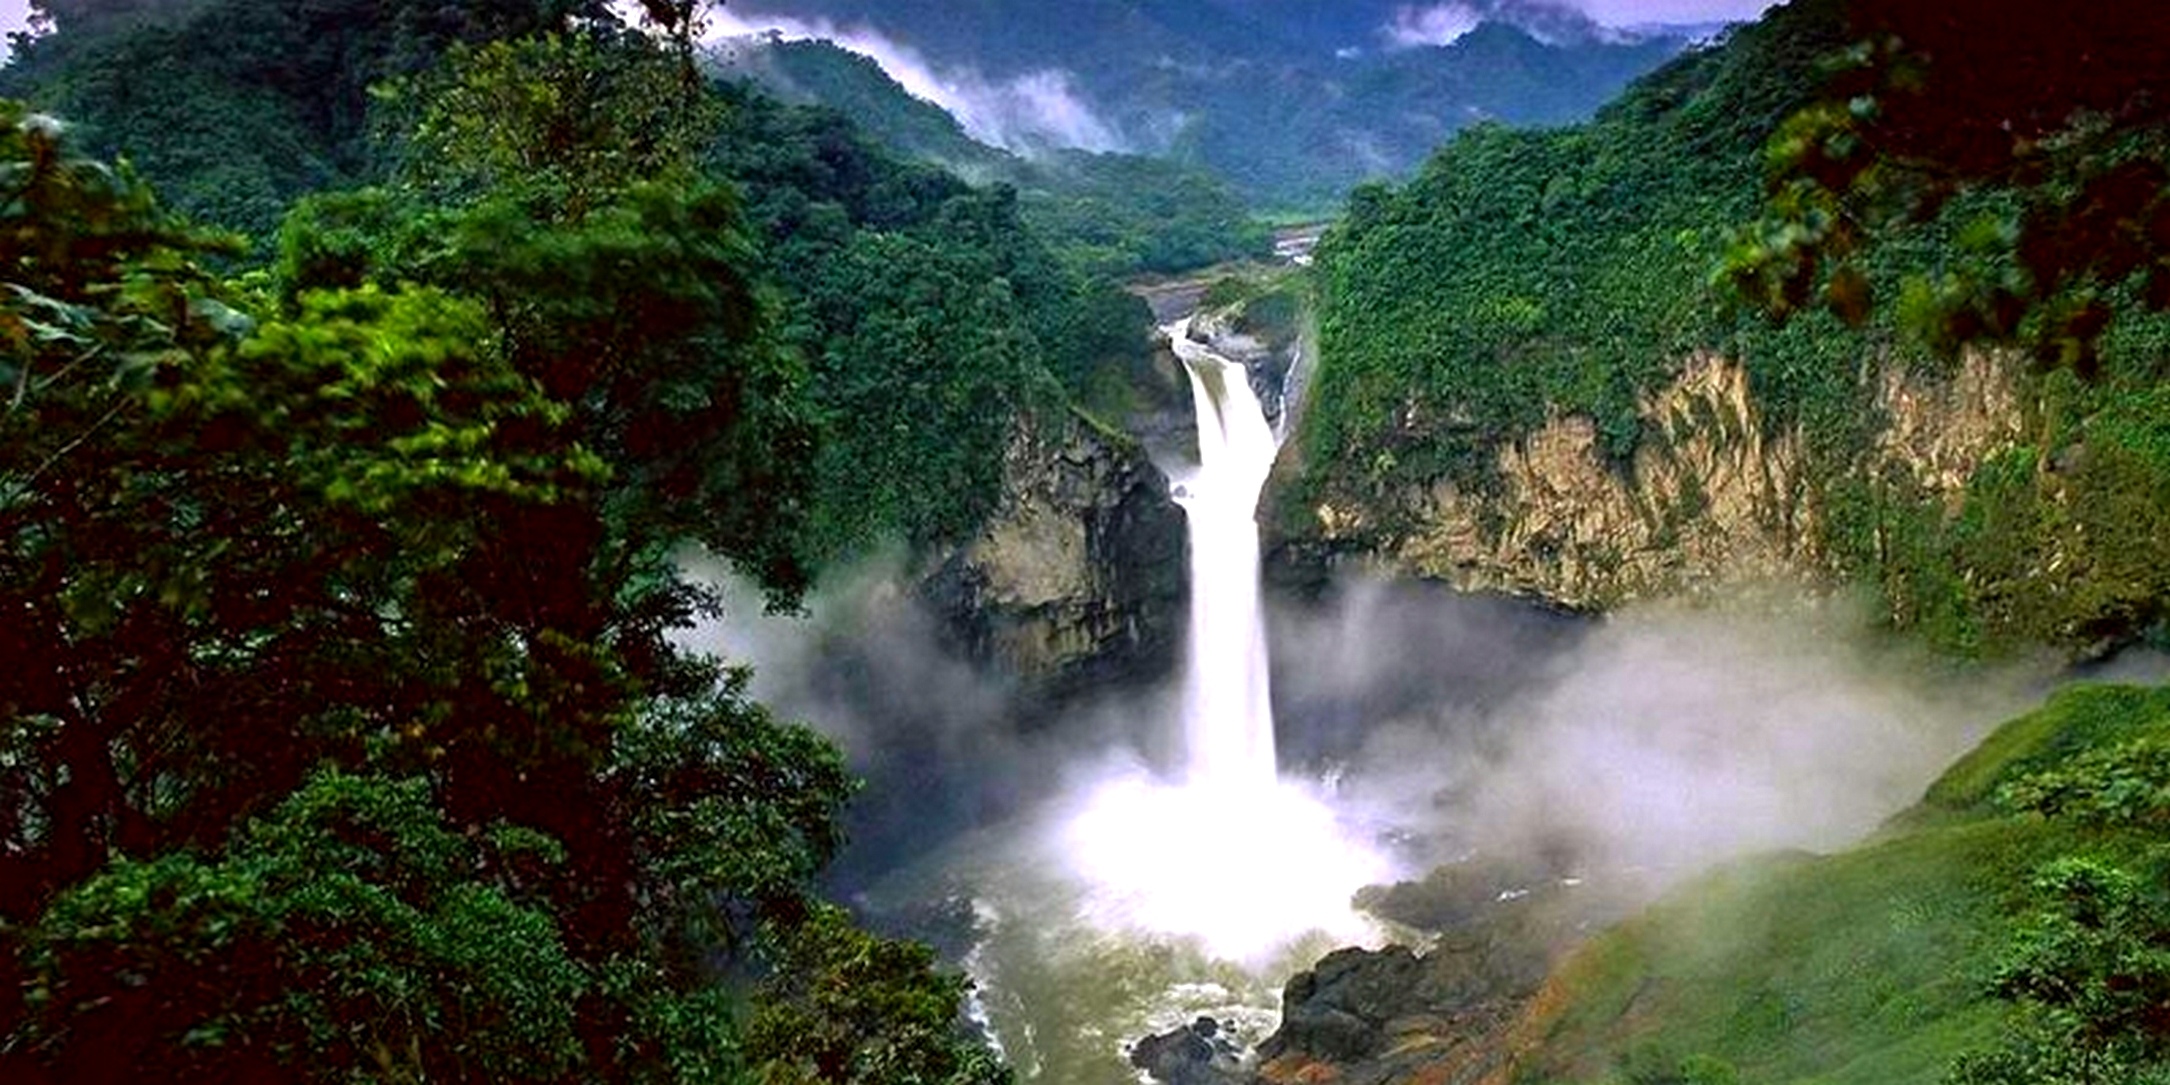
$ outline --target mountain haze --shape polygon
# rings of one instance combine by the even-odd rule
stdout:
[[[874,57],[913,93],[948,109],[976,139],[1032,154],[1063,146],[1163,155],[1216,172],[1259,206],[1324,208],[1359,181],[1402,175],[1456,132],[1471,124],[1552,125],[1584,119],[1627,84],[1709,33],[1708,28],[1630,32],[1603,27],[1572,8],[1518,0],[1419,6],[1371,0],[1343,5],[1304,0],[1158,0],[1042,5],[993,0],[968,3],[765,0],[725,10],[714,29],[726,39],[773,27],[785,38],[824,37]]]

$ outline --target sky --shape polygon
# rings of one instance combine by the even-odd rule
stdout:
[[[1773,0],[1570,0],[1599,22],[1612,26],[1629,26],[1652,23],[1690,23],[1752,19],[1772,4]],[[24,28],[28,19],[29,0],[0,0],[0,56],[5,54],[5,35]]]
[[[6,35],[25,29],[28,21],[29,7],[29,0],[0,0],[0,58],[6,55]]]
[[[1574,5],[1600,23],[1610,26],[1630,26],[1658,23],[1693,23],[1753,20],[1777,0],[1569,0]]]
[[[1660,22],[1697,22],[1752,19],[1771,4],[1772,0],[1571,0],[1599,22],[1609,25],[1624,26]],[[0,42],[9,33],[23,29],[28,19],[29,0],[0,0]]]

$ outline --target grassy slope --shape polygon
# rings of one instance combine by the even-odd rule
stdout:
[[[2101,686],[2066,689],[2038,711],[2007,723],[1933,785],[1922,803],[1858,848],[1831,856],[1783,855],[1736,864],[1677,890],[1648,911],[1595,940],[1552,977],[1520,1035],[1528,1049],[1517,1082],[1694,1081],[1665,1075],[1693,1055],[1729,1063],[1741,1081],[1825,1085],[1896,1085],[1937,1082],[1953,1055],[1986,1045],[2007,1021],[2008,1008],[1986,993],[1994,955],[2006,944],[2029,879],[2045,861],[2082,847],[2117,849],[2121,839],[1998,812],[1989,800],[2001,784],[2091,749],[2146,735],[2170,735],[2170,689]]]

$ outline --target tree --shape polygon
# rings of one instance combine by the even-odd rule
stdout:
[[[1743,293],[1780,317],[1817,302],[1858,324],[1874,302],[1864,259],[1878,236],[1906,223],[1928,222],[1966,193],[2001,192],[2003,202],[1974,209],[1956,236],[1960,258],[1941,274],[1911,282],[1904,307],[1930,342],[1948,349],[1978,340],[2026,345],[2041,362],[2092,369],[2103,332],[2127,293],[2155,309],[2170,307],[2170,181],[2170,78],[2153,59],[2170,47],[2170,26],[2146,9],[2110,3],[2063,9],[2011,0],[1957,7],[1921,0],[1846,5],[1858,43],[1838,57],[1820,100],[1791,117],[1771,140],[1768,216],[1737,239],[1724,273]]]
[[[64,892],[25,941],[31,1015],[14,1042],[81,1080],[180,1081],[259,1078],[346,1081],[359,1070],[378,1080],[566,1080],[583,1055],[573,1016],[587,981],[546,907],[528,897],[534,875],[564,858],[555,841],[505,825],[481,839],[452,831],[420,781],[395,782],[333,773],[319,775],[262,820],[252,821],[218,860],[180,851],[154,859],[126,859]]]
[[[836,814],[850,787],[833,747],[747,702],[741,677],[671,647],[668,631],[710,603],[671,571],[671,548],[702,538],[790,593],[796,370],[768,347],[727,198],[710,189],[635,183],[572,215],[521,194],[384,216],[341,239],[294,236],[295,266],[254,286],[217,283],[196,261],[217,247],[170,219],[128,174],[73,156],[53,122],[0,104],[0,216],[0,327],[8,401],[0,429],[0,777],[0,1071],[145,1078],[730,1080],[739,1074],[740,1006],[764,997],[751,980],[797,967],[783,946],[819,914],[811,880],[837,847]],[[889,979],[921,991],[910,1022],[956,1010],[957,987],[921,961]],[[898,1020],[911,1058],[970,1060],[961,1034]]]
[[[128,156],[177,207],[199,220],[264,238],[275,230],[288,204],[304,192],[381,177],[390,163],[374,131],[399,119],[382,117],[370,89],[383,81],[418,75],[434,66],[449,48],[545,32],[618,25],[603,0],[162,0],[70,0],[43,5],[56,31],[30,41],[0,74],[0,95],[24,97],[81,125],[87,148],[106,157]]]

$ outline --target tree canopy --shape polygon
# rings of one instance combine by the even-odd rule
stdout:
[[[1763,224],[1741,235],[1725,272],[1747,295],[1781,316],[1818,300],[1857,325],[1866,318],[1874,289],[1861,263],[1866,248],[1905,223],[1932,220],[1957,198],[1989,190],[2003,197],[1994,206],[1973,210],[1949,266],[1906,282],[1907,304],[1917,328],[1946,349],[1982,341],[2022,344],[2041,362],[2094,372],[2104,331],[2120,307],[2170,308],[2170,148],[2170,79],[2156,60],[2170,47],[2170,25],[2143,6],[2103,4],[2064,8],[2007,0],[1964,6],[1904,0],[1846,5],[1852,46],[1833,57],[1820,96],[1786,121],[1769,143],[1769,212]]]
[[[285,225],[275,265],[228,280],[216,270],[234,246],[167,213],[131,171],[78,155],[63,124],[12,102],[0,106],[0,385],[0,730],[0,1071],[13,1080],[673,1080],[994,1081],[1003,1073],[958,1027],[962,980],[936,972],[926,951],[873,938],[814,895],[852,785],[833,746],[748,700],[744,673],[676,649],[667,634],[715,603],[674,571],[673,549],[700,542],[789,602],[805,584],[814,431],[806,365],[777,337],[776,312],[732,192],[700,174],[692,143],[592,122],[590,107],[627,117],[659,55],[632,38],[559,36],[452,49],[449,69],[410,85],[431,167],[303,205]],[[533,141],[563,133],[562,168],[507,169]],[[498,102],[486,131],[462,127],[468,96]],[[822,1042],[774,1021],[825,1022]],[[550,82],[605,91],[583,101]]]

